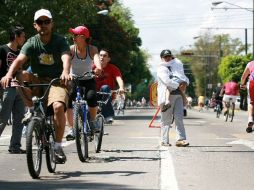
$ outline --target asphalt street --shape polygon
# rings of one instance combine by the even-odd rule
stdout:
[[[102,151],[97,154],[90,150],[90,160],[85,163],[81,163],[78,158],[75,143],[74,141],[63,142],[65,152],[67,156],[67,162],[63,165],[57,165],[56,173],[51,174],[47,171],[44,154],[41,176],[40,179],[35,180],[31,178],[28,172],[25,155],[13,155],[8,153],[8,148],[11,132],[11,126],[8,126],[0,138],[0,167],[2,172],[0,174],[0,189],[59,189],[63,190],[78,189],[108,189],[119,190],[128,189],[157,190],[161,189],[178,190],[252,190],[254,186],[254,181],[252,180],[254,153],[254,134],[246,134],[245,129],[247,117],[247,112],[237,111],[233,122],[226,122],[221,118],[216,118],[215,113],[211,110],[207,110],[200,112],[194,109],[188,110],[188,114],[184,121],[190,146],[185,148],[175,147],[175,130],[173,124],[170,134],[170,143],[174,146],[168,147],[160,147],[160,128],[148,128],[149,124],[156,111],[155,109],[133,109],[125,111],[125,115],[119,115],[112,125],[105,125],[105,135],[103,141]],[[154,122],[154,126],[159,125],[159,116]],[[22,139],[23,148],[25,149],[25,139]]]

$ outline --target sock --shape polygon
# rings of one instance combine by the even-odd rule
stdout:
[[[57,149],[62,147],[62,143],[59,143],[55,142],[54,145],[54,149]]]

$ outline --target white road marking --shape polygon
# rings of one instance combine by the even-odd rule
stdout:
[[[173,163],[172,157],[167,148],[161,147],[160,151],[161,157],[161,178],[160,183],[161,181],[160,189],[163,190],[178,190],[178,186],[175,174],[175,171]]]
[[[243,139],[241,139],[234,141],[226,143],[228,144],[241,144],[246,146],[254,150],[254,141],[251,141]]]

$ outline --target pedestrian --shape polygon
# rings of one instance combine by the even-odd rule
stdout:
[[[241,78],[240,88],[246,89],[247,87],[248,97],[248,120],[247,125],[246,132],[249,133],[253,132],[253,128],[254,120],[253,122],[254,110],[254,61],[250,61],[246,66]],[[248,77],[248,81],[247,83],[247,79]]]
[[[25,109],[23,101],[21,96],[16,88],[7,88],[3,89],[0,84],[0,101],[2,105],[0,109],[0,136],[1,136],[7,124],[8,120],[12,114],[13,115],[12,130],[12,134],[9,148],[9,152],[13,154],[21,154],[27,152],[21,149],[21,141],[22,131],[23,127],[22,120],[24,116]],[[19,53],[21,48],[25,41],[25,34],[24,27],[20,25],[10,26],[9,33],[9,41],[7,44],[0,46],[0,79],[5,76],[13,62],[17,57]],[[17,76],[16,72],[13,76]]]
[[[185,76],[182,62],[178,59],[173,56],[170,50],[166,49],[161,52],[160,56],[162,61],[158,68],[157,72],[158,82],[157,92],[158,96],[158,104],[162,109],[165,104],[166,100],[166,91],[170,88],[171,90],[169,98],[171,106],[164,112],[161,112],[161,146],[172,146],[169,142],[169,132],[170,126],[172,122],[173,116],[175,120],[176,131],[177,135],[176,140],[176,146],[185,147],[190,144],[186,141],[186,134],[184,125],[183,121],[183,117],[184,103],[182,95],[185,91],[187,86],[189,83],[189,79]],[[177,76],[181,82],[176,81],[172,76]]]
[[[26,73],[31,82],[34,83],[48,83],[54,78],[60,78],[64,84],[56,84],[51,87],[47,99],[47,114],[53,114],[56,139],[55,137],[54,151],[56,163],[62,164],[66,162],[66,157],[62,148],[62,140],[64,133],[66,120],[65,117],[65,112],[68,99],[67,89],[64,87],[71,78],[69,74],[70,72],[70,49],[67,40],[62,36],[53,32],[53,18],[51,12],[45,9],[40,9],[34,13],[34,21],[33,25],[37,32],[37,34],[28,39],[22,48],[19,55],[14,61],[6,75],[2,78],[1,82],[4,88],[5,88],[13,77],[15,73],[24,63],[28,62],[33,73]],[[28,102],[32,102],[30,97],[26,97]]]
[[[92,71],[92,67],[93,61],[97,66],[97,72],[101,69],[101,65],[98,51],[97,47],[93,46],[89,44],[90,36],[90,32],[86,26],[78,26],[72,30],[72,28],[68,31],[73,35],[74,45],[70,45],[71,53],[71,74],[82,76],[84,73]],[[96,123],[97,107],[96,86],[95,79],[90,77],[84,77],[78,81],[80,86],[81,86],[85,95],[88,104],[90,117],[90,125],[92,129],[96,132],[100,132],[100,126]],[[76,87],[75,82],[72,82],[70,92],[69,91],[70,96],[70,100],[68,105],[67,114],[67,118],[69,130],[66,136],[66,140],[74,140],[75,138],[74,134],[73,121],[73,116],[72,101],[75,101],[76,95]]]
[[[99,53],[102,69],[101,75],[99,75],[96,79],[96,85],[97,91],[105,92],[110,94],[111,90],[116,90],[116,83],[115,85],[116,81],[119,87],[118,91],[120,94],[124,93],[124,82],[122,78],[122,75],[118,67],[111,63],[110,62],[111,60],[109,50],[105,49],[101,49]],[[107,103],[108,104],[103,105],[102,108],[102,114],[108,123],[113,123],[114,111],[112,104],[112,99],[111,97]],[[97,70],[97,68],[96,64],[92,67]]]

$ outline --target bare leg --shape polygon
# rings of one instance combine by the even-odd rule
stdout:
[[[66,121],[64,110],[65,107],[63,103],[61,102],[55,102],[53,103],[54,117],[54,122],[56,134],[56,142],[61,144],[62,140],[64,133]]]
[[[91,119],[89,120],[94,121],[96,119],[97,111],[97,106],[95,107],[89,107],[89,111]]]

